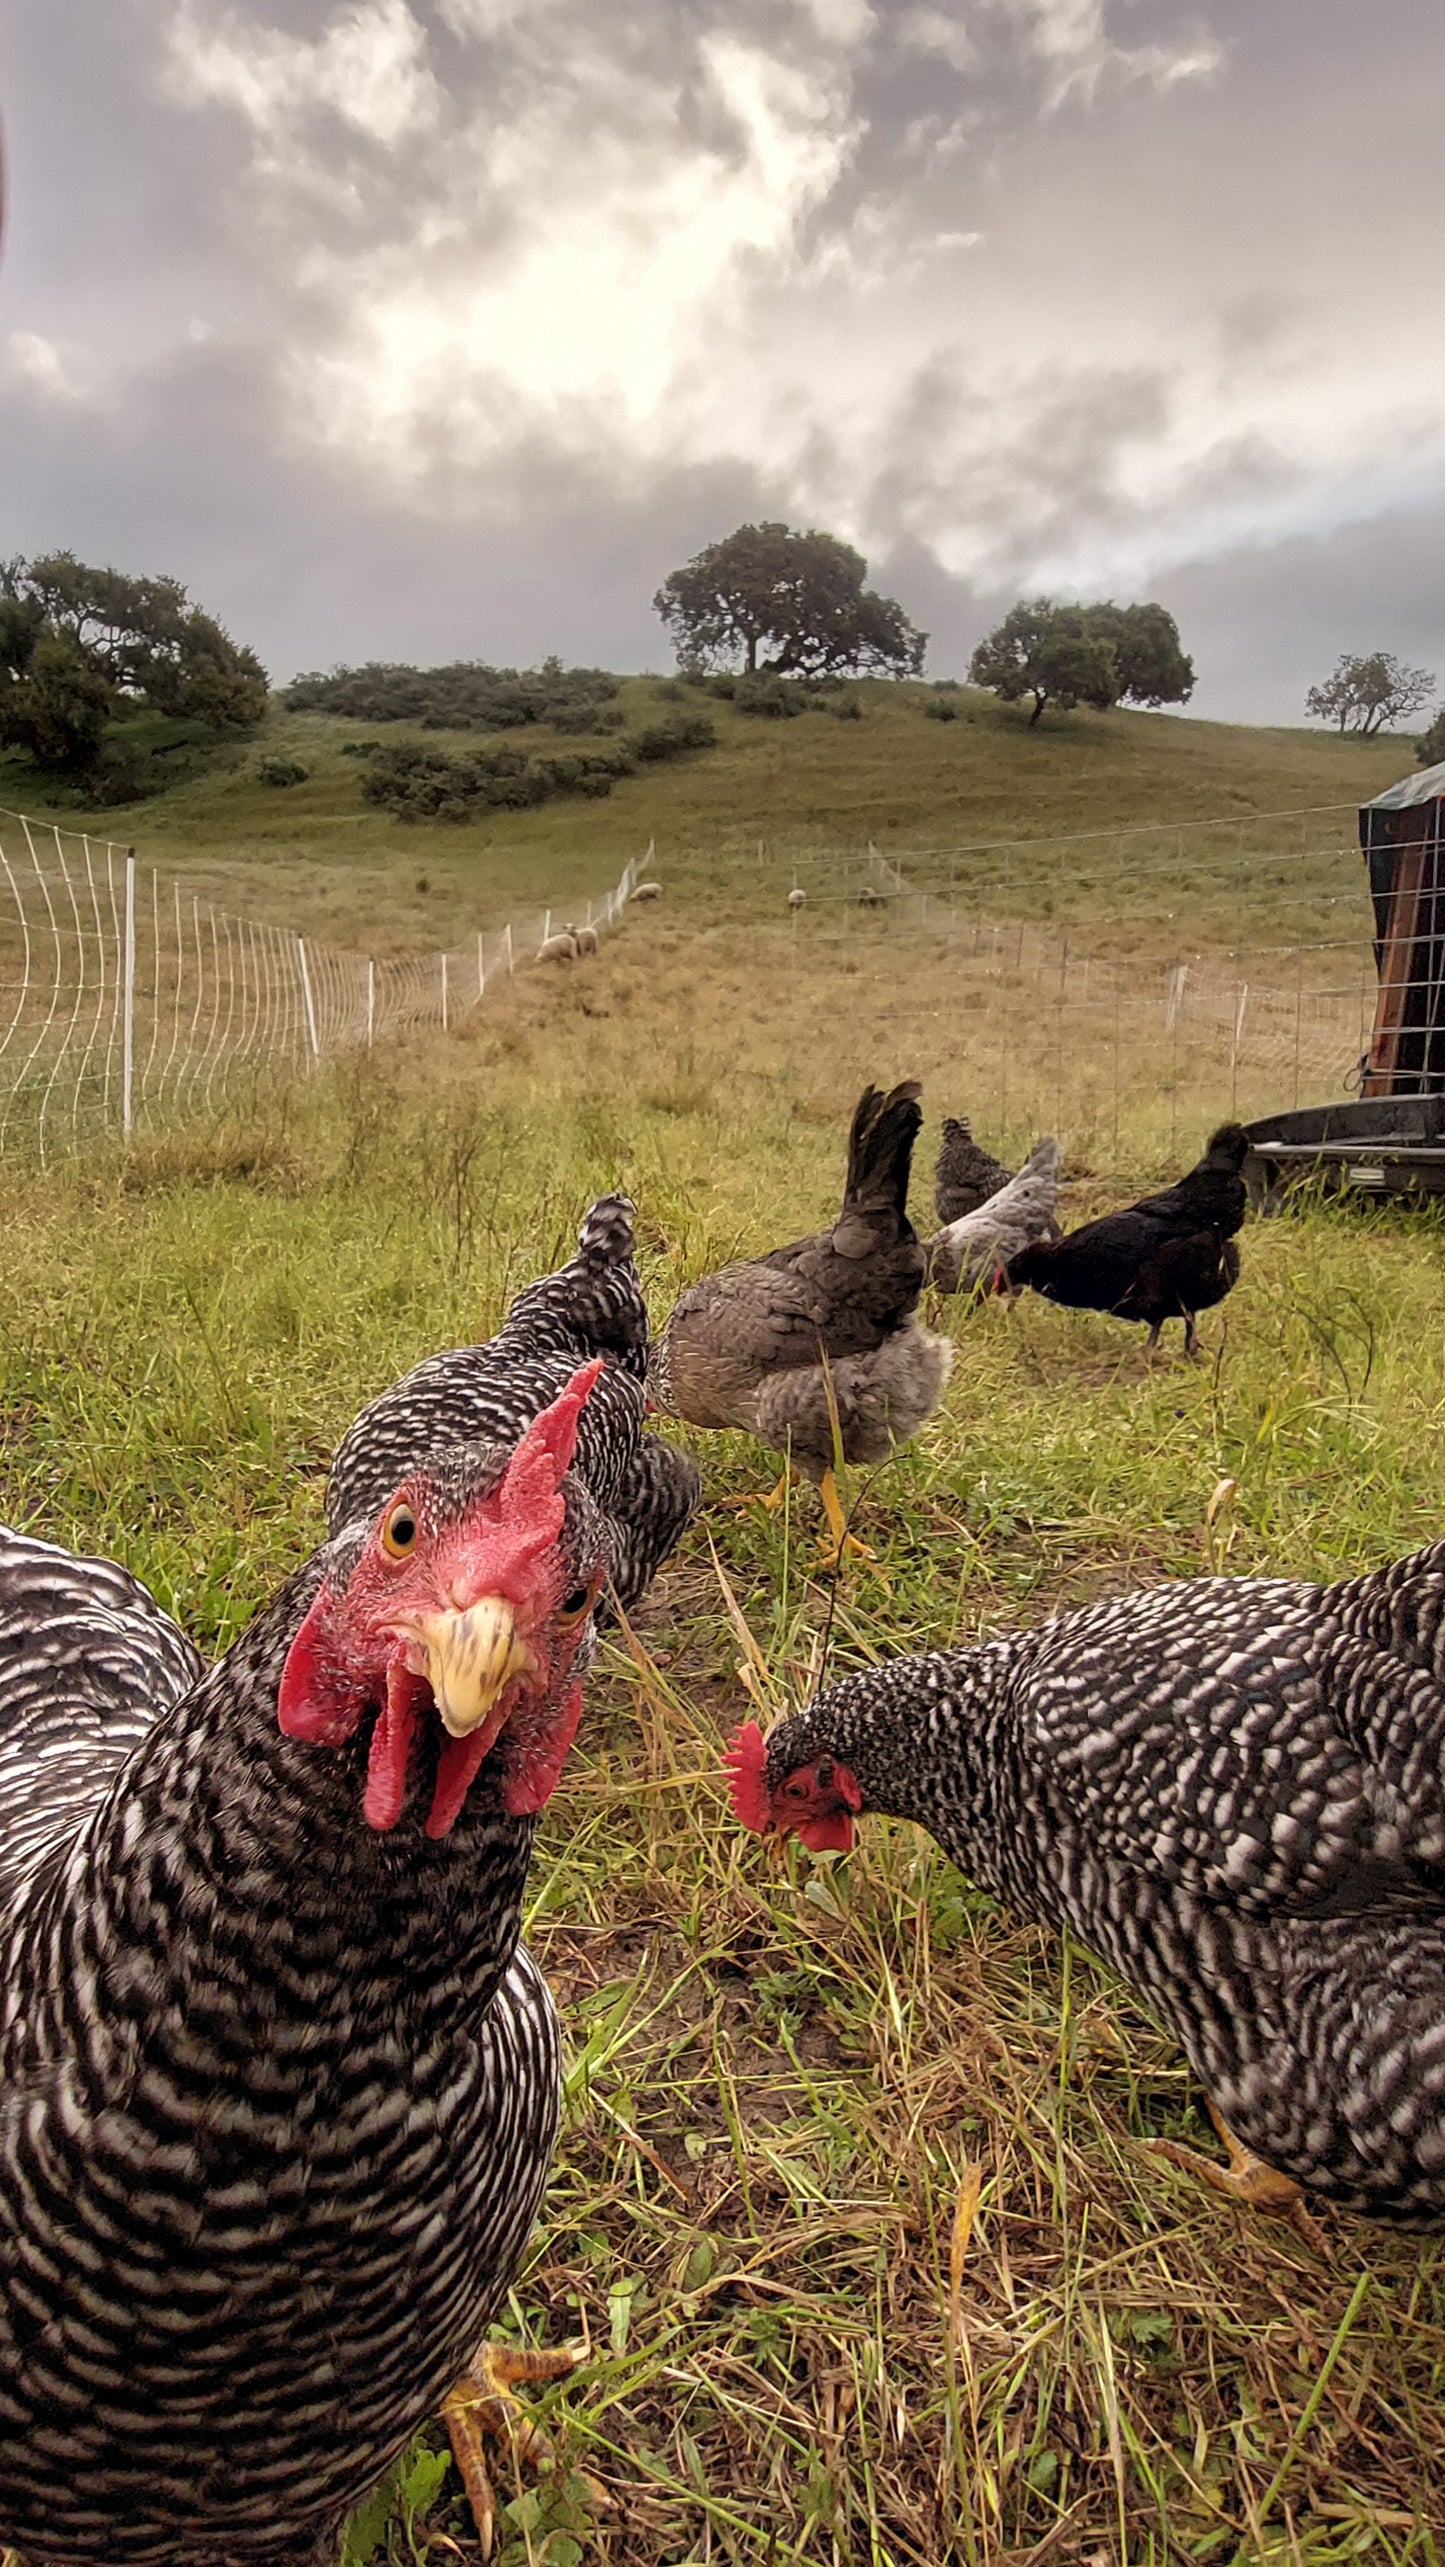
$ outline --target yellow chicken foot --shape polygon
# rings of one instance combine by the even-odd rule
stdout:
[[[741,1511],[758,1504],[770,1513],[777,1513],[784,1504],[790,1484],[791,1473],[786,1469],[774,1487],[766,1492],[750,1492],[720,1500],[722,1508]]]
[[[540,2471],[552,2462],[551,2444],[512,2393],[515,2386],[564,2379],[585,2357],[581,2351],[564,2348],[531,2349],[485,2344],[443,2403],[441,2411],[474,2518],[483,2560],[491,2558],[495,2532],[496,2500],[483,2449],[488,2439],[502,2445],[515,2470]]]
[[[827,1468],[819,1481],[819,1494],[832,1534],[832,1542],[824,1544],[816,1562],[819,1568],[837,1570],[846,1556],[873,1562],[877,1555],[848,1531],[832,1470]]]
[[[1207,2108],[1228,2154],[1225,2166],[1182,2144],[1167,2140],[1149,2141],[1150,2151],[1200,2179],[1211,2188],[1250,2207],[1287,2218],[1303,2241],[1321,2256],[1329,2253],[1324,2234],[1308,2209],[1302,2188],[1294,2179],[1271,2167],[1233,2133],[1211,2100]]]

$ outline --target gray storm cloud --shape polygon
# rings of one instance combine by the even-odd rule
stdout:
[[[182,574],[279,670],[367,652],[664,658],[646,603],[661,573],[740,514],[763,509],[850,535],[935,635],[934,665],[956,667],[997,602],[1039,586],[1192,599],[1203,709],[1285,718],[1339,648],[1385,645],[1445,660],[1428,579],[1445,502],[1445,391],[1420,307],[1419,255],[1439,193],[1428,103],[1445,33],[1426,0],[1382,0],[1367,43],[1343,11],[1152,0],[873,0],[346,0],[141,0],[98,14],[83,0],[17,0],[4,62],[11,222],[0,316],[1,525],[8,550],[57,543]],[[1359,173],[1414,170],[1408,210]]]

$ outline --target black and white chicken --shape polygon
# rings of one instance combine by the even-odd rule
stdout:
[[[1229,2147],[1229,2166],[1156,2143],[1235,2198],[1296,2210],[1299,2186],[1381,2219],[1412,2222],[1445,2216],[1445,1543],[1328,1587],[1284,1579],[1220,1577],[1179,1582],[1097,1603],[987,1644],[896,1660],[847,1677],[763,1736],[753,1722],[741,1728],[728,1755],[734,1813],[752,1828],[796,1832],[809,1848],[847,1850],[862,1811],[917,1820],[965,1872],[1023,1916],[1071,1933],[1116,1969],[1178,2038],[1214,2106]]]
[[[0,1532],[0,2538],[27,2566],[228,2567],[334,2562],[341,2521],[432,2414],[445,2413],[485,2534],[490,2500],[476,2442],[477,2411],[516,2378],[557,2375],[571,2356],[479,2358],[483,2329],[515,2276],[551,2165],[559,2114],[559,2044],[551,1997],[519,1934],[535,1828],[572,1742],[610,1548],[608,1525],[569,1462],[601,1365],[593,1362],[517,1438],[429,1458],[313,1556],[209,1672],[143,1589],[120,1569]]]
[[[577,1254],[568,1264],[517,1293],[497,1334],[484,1343],[431,1355],[373,1399],[347,1431],[333,1458],[326,1494],[326,1519],[333,1532],[375,1508],[408,1468],[440,1452],[472,1442],[512,1442],[584,1361],[600,1356],[605,1367],[581,1417],[574,1468],[606,1520],[611,1590],[625,1613],[632,1610],[683,1534],[700,1498],[700,1477],[692,1460],[672,1444],[643,1430],[649,1346],[648,1320],[634,1258],[633,1204],[622,1195],[596,1200],[582,1223]]]

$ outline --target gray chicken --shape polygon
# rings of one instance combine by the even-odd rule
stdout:
[[[948,1293],[989,1283],[1009,1261],[1037,1241],[1058,1236],[1056,1209],[1061,1145],[1050,1136],[1038,1142],[1020,1172],[975,1210],[965,1213],[925,1242],[929,1281],[939,1290]]]
[[[835,1431],[845,1461],[874,1463],[912,1435],[942,1397],[952,1347],[916,1319],[925,1261],[906,1209],[912,1149],[922,1119],[918,1083],[908,1080],[885,1094],[870,1086],[853,1115],[843,1205],[832,1229],[706,1276],[681,1295],[653,1351],[648,1383],[658,1408],[704,1428],[740,1427],[791,1458],[817,1484],[832,1535],[831,1562],[862,1548],[847,1532],[834,1480]]]
[[[967,1117],[944,1117],[942,1127],[942,1138],[935,1166],[934,1191],[936,1217],[942,1228],[977,1209],[1011,1180],[1013,1173],[975,1140]]]

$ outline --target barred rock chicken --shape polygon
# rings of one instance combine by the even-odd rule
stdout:
[[[867,1088],[853,1116],[843,1206],[833,1227],[752,1261],[733,1263],[700,1280],[681,1295],[653,1352],[648,1384],[657,1407],[700,1427],[744,1429],[790,1457],[816,1482],[833,1537],[828,1559],[836,1566],[845,1550],[864,1551],[846,1529],[834,1479],[835,1442],[848,1462],[877,1462],[913,1434],[938,1402],[947,1378],[952,1347],[916,1320],[925,1260],[906,1208],[912,1149],[922,1119],[918,1083],[908,1080],[887,1093]]]
[[[596,1354],[607,1366],[581,1417],[574,1468],[606,1518],[612,1590],[624,1611],[631,1611],[686,1529],[701,1494],[697,1466],[673,1445],[642,1431],[649,1337],[647,1316],[634,1261],[633,1204],[616,1194],[595,1201],[583,1221],[575,1259],[517,1294],[497,1335],[484,1344],[432,1355],[378,1396],[353,1423],[334,1456],[326,1493],[326,1515],[333,1534],[360,1514],[372,1513],[407,1469],[443,1450],[477,1441],[513,1441],[532,1417],[557,1395],[578,1365]]]
[[[1251,1143],[1243,1127],[1228,1123],[1213,1133],[1204,1157],[1171,1188],[1085,1225],[1052,1244],[1034,1244],[1008,1262],[1007,1281],[1012,1287],[1026,1285],[1052,1301],[1149,1324],[1149,1351],[1156,1347],[1164,1320],[1176,1316],[1184,1322],[1186,1356],[1197,1352],[1196,1314],[1222,1300],[1238,1279],[1241,1259],[1234,1239],[1245,1217],[1246,1193],[1240,1170]]]
[[[550,2166],[559,2114],[559,2051],[552,2001],[518,1934],[533,1833],[573,1737],[608,1552],[606,1523],[568,1462],[599,1364],[584,1368],[514,1447],[460,1451],[422,1466],[294,1576],[210,1672],[125,1573],[5,1532],[0,1542],[0,2536],[26,2563],[104,2561],[111,2567],[278,2567],[334,2560],[342,2518],[440,2406],[485,2519],[488,2490],[475,2464],[476,2393],[569,2366],[567,2355],[473,2364],[486,2322],[516,2272]]]
[[[1234,2196],[1287,2209],[1306,2185],[1347,2208],[1406,2223],[1445,2214],[1445,1542],[1381,1570],[1327,1586],[1280,1579],[1194,1579],[1102,1602],[986,1645],[897,1661],[844,1679],[764,1737],[749,1722],[728,1755],[734,1811],[750,1828],[793,1830],[813,1849],[849,1847],[857,1812],[875,1810],[919,1821],[964,1871],[1021,1915],[1072,1933],[1121,1974],[1179,2039],[1210,2098],[1229,2150],[1228,2168],[1163,2142],[1164,2151]]]
[[[1038,1241],[1058,1236],[1055,1211],[1061,1146],[1050,1136],[1037,1143],[1021,1171],[976,1209],[963,1214],[924,1243],[930,1282],[942,1292],[966,1290],[991,1281],[1010,1260]]]
[[[936,1218],[943,1228],[974,1211],[1011,1181],[1013,1173],[974,1139],[970,1121],[963,1117],[944,1117],[942,1127],[942,1138],[935,1166],[934,1191]]]

